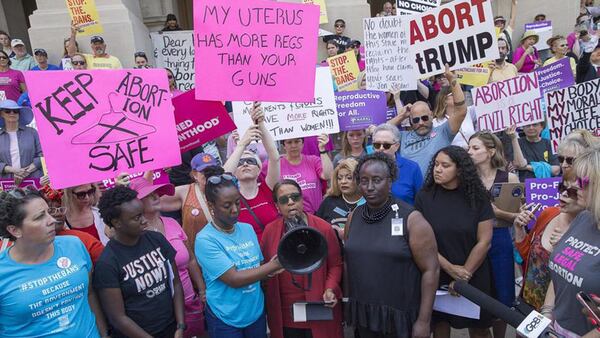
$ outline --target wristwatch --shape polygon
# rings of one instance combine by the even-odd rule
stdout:
[[[187,330],[187,324],[183,323],[178,323],[176,327],[178,331],[179,330],[183,330],[183,331]]]

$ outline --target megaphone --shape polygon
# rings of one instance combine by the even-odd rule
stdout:
[[[277,254],[280,263],[284,269],[292,274],[292,282],[297,287],[306,290],[310,290],[312,283],[312,273],[321,266],[328,253],[328,248],[326,238],[317,230],[307,226],[301,226],[293,229],[286,233],[281,240],[278,246]],[[293,274],[308,275],[308,288],[304,289],[293,277]]]

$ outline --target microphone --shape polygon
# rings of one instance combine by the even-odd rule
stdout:
[[[511,326],[517,329],[518,333],[528,338],[536,338],[540,336],[548,336],[548,334],[554,332],[548,327],[552,321],[536,311],[532,311],[527,317],[511,308],[510,308],[464,281],[455,281],[452,288],[458,293],[505,322]]]

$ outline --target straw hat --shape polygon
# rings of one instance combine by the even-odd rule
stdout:
[[[524,40],[525,40],[530,37],[534,37],[535,39],[535,43],[533,44],[537,44],[539,40],[539,36],[535,31],[529,30],[524,32],[523,36],[520,41],[521,43],[522,44]]]

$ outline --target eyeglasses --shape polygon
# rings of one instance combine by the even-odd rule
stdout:
[[[63,214],[66,212],[67,208],[65,207],[49,207],[48,210],[48,212],[50,215]]]
[[[244,165],[245,164],[251,165],[258,166],[258,163],[256,159],[251,157],[247,157],[249,158],[242,158],[238,161],[238,165],[236,166],[240,167]]]
[[[374,149],[379,150],[382,148],[386,150],[389,150],[392,146],[397,144],[397,142],[395,143],[384,143],[374,142],[373,145]]]
[[[577,193],[579,189],[572,187],[567,188],[562,181],[560,184],[559,182],[558,189],[559,193],[562,194],[565,192],[567,192],[567,196],[572,199],[578,199]]]
[[[580,189],[586,189],[589,185],[590,181],[589,177],[579,177],[577,178],[577,182],[578,184]]]
[[[576,158],[574,157],[567,157],[559,155],[560,156],[557,156],[559,163],[563,163],[565,162],[569,165],[573,165],[574,162]]]
[[[226,181],[229,181],[234,182],[235,185],[237,183],[237,179],[233,176],[229,174],[221,174],[223,175],[212,176],[208,178],[207,182],[213,185],[218,185]]]
[[[0,60],[8,60],[9,58],[4,56],[0,56]]]
[[[86,64],[85,61],[72,61],[71,63],[74,65],[84,65]]]
[[[78,192],[73,191],[72,193],[75,195],[77,199],[82,200],[89,196],[91,198],[96,192],[96,188],[92,188],[86,191]]]
[[[412,124],[417,124],[421,121],[426,122],[428,122],[430,118],[428,115],[423,115],[425,116],[415,117],[411,119]]]
[[[341,24],[337,24],[333,26],[336,28],[343,28],[346,26]]]
[[[278,200],[278,203],[283,205],[289,203],[290,199],[294,202],[297,202],[301,200],[302,199],[302,195],[299,193],[291,193],[291,194],[278,197],[277,202]]]
[[[8,114],[19,114],[20,112],[20,110],[11,110],[7,109],[5,110],[1,110],[4,112]]]
[[[134,55],[134,57],[146,57],[146,56],[145,52],[136,52]]]

